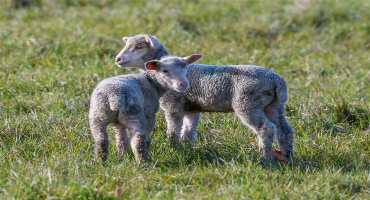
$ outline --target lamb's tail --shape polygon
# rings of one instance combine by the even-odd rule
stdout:
[[[284,79],[281,78],[276,81],[276,91],[275,89],[276,95],[278,102],[283,103],[287,102],[289,97],[288,94],[288,88],[286,83]]]
[[[125,95],[120,95],[120,93],[118,93],[108,97],[108,100],[110,108],[112,111],[119,112],[124,111],[131,110],[137,107],[140,101],[141,102],[140,98],[134,95],[127,94]],[[136,108],[139,109],[140,111],[140,108]]]
[[[116,112],[120,111],[125,110],[126,103],[125,98],[122,98],[123,96],[112,95],[108,97],[108,99],[109,105],[111,110]]]

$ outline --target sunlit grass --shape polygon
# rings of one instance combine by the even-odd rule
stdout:
[[[110,0],[78,1],[8,0],[1,4],[0,101],[0,199],[44,199],[48,198],[77,199],[125,198],[150,199],[272,199],[344,199],[351,198],[366,199],[370,194],[370,20],[370,3],[366,1],[207,1],[114,1]],[[287,107],[287,117],[295,131],[295,159],[292,167],[276,164],[267,167],[258,156],[257,148],[253,144],[257,137],[231,113],[203,113],[199,127],[197,143],[192,151],[182,152],[171,147],[166,141],[166,125],[162,110],[158,113],[150,153],[150,162],[145,166],[138,167],[131,152],[124,160],[119,160],[115,147],[111,144],[111,154],[104,165],[95,161],[93,155],[93,142],[88,125],[87,115],[92,91],[100,80],[121,74],[138,73],[138,69],[122,69],[114,65],[114,58],[124,45],[120,38],[142,33],[156,35],[172,54],[182,56],[200,52],[204,56],[200,62],[206,64],[252,64],[266,67],[280,74],[288,82],[290,97]],[[113,129],[108,129],[114,145]]]

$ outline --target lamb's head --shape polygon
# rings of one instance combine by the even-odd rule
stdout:
[[[122,40],[126,42],[126,46],[122,50],[116,57],[115,62],[120,67],[138,67],[144,70],[144,63],[148,61],[157,59],[158,61],[162,57],[168,55],[168,52],[156,37],[149,35],[139,35],[131,37],[123,37]]]
[[[164,57],[160,60],[153,60],[145,63],[145,68],[149,71],[154,70],[155,72],[156,80],[161,84],[165,86],[166,88],[174,90],[178,92],[186,92],[190,86],[188,80],[186,76],[187,72],[187,66],[190,64],[195,62],[203,56],[199,54],[195,54],[187,57],[180,57],[170,56]]]

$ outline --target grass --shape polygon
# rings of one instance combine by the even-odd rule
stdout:
[[[366,1],[219,1],[118,1],[108,0],[48,1],[8,0],[1,3],[0,118],[0,199],[147,199],[349,199],[367,199],[370,194],[370,15],[370,3]],[[88,125],[87,116],[92,89],[105,78],[127,73],[137,73],[138,69],[122,69],[114,66],[114,58],[124,45],[120,38],[141,33],[147,33],[157,36],[172,54],[184,56],[199,52],[204,56],[200,63],[213,64],[254,64],[267,67],[280,74],[289,84],[290,98],[287,108],[287,116],[295,132],[295,159],[292,167],[277,164],[270,166],[262,165],[255,146],[251,142],[257,137],[232,114],[204,113],[200,123],[198,140],[193,152],[178,152],[165,142],[165,131],[166,125],[162,111],[158,112],[157,123],[152,136],[151,161],[147,166],[137,167],[131,152],[124,161],[119,160],[113,144],[108,161],[104,166],[95,162],[93,156],[93,142]]]

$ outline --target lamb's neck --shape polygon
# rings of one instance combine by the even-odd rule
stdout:
[[[155,56],[154,55],[154,59],[159,60],[163,57],[168,56],[169,54],[166,48],[162,45],[161,45],[158,50]]]
[[[164,95],[168,90],[169,89],[165,87],[157,81],[159,79],[155,77],[155,72],[148,71],[144,71],[146,72],[142,73],[143,75],[151,84],[160,97]]]
[[[170,55],[167,50],[163,45],[161,45],[158,50],[157,49],[155,56],[151,59],[147,61],[154,60],[159,60],[163,57]],[[146,71],[145,69],[141,68],[139,68],[139,72],[142,73]]]

